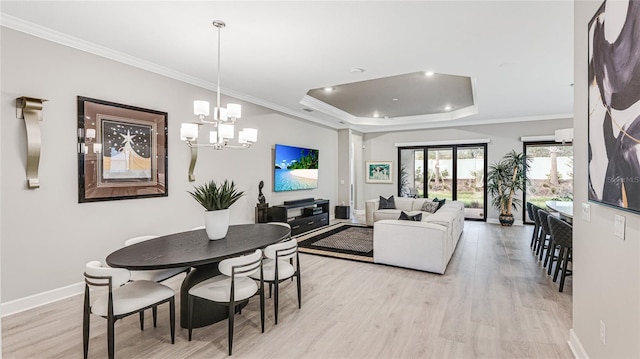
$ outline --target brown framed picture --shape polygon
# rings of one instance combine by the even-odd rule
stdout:
[[[78,96],[78,203],[113,200],[167,196],[167,167],[168,163],[167,148],[167,113]]]

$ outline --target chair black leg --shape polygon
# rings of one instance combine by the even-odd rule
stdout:
[[[553,242],[551,237],[550,236],[548,243],[548,248],[544,258],[543,267],[545,267],[546,268],[549,262],[550,254],[552,254],[554,250],[553,249]]]
[[[277,278],[274,282],[274,309],[275,325],[279,324],[278,323],[278,316],[279,296],[279,286]]]
[[[532,232],[532,237],[530,245],[531,248],[533,248],[535,241],[535,239],[537,231],[537,225],[534,225],[533,234]]]
[[[115,334],[114,327],[115,321],[113,317],[112,316],[108,316],[107,320],[108,324],[108,334],[107,332],[108,340],[108,355],[109,359],[114,359],[115,353]]]
[[[87,288],[85,291],[84,303],[83,322],[83,347],[84,359],[87,359],[88,355],[88,345],[90,330],[90,318],[89,295],[89,291]]]
[[[170,321],[171,339],[171,343],[174,344],[175,342],[175,297],[172,297],[169,302],[170,306]]]
[[[265,321],[264,308],[265,304],[264,287],[264,282],[261,282],[259,292],[260,290],[260,305],[261,325],[261,332],[264,333],[265,327]]]
[[[157,327],[157,306],[153,306],[152,308],[153,324],[154,328]]]
[[[188,295],[188,341],[192,341],[192,327],[193,309],[193,297],[192,295]]]
[[[141,331],[145,330],[144,329],[144,311],[140,311],[139,313],[140,327]]]
[[[539,254],[539,261],[542,261],[546,248],[548,251],[549,246],[549,242],[546,241],[546,236],[547,235],[543,235],[542,243],[541,244],[541,248]],[[547,244],[545,247],[545,241]]]
[[[297,296],[299,309],[301,309],[301,281],[299,271],[296,275],[297,287]]]
[[[236,303],[232,302],[230,303],[229,304],[229,308],[228,329],[228,337],[229,355],[232,355],[233,333],[234,326],[235,304]]]
[[[557,263],[558,258],[556,254],[557,245],[553,245],[552,249],[551,250],[549,261],[547,273],[549,275],[551,275],[553,266],[554,261],[555,262]]]
[[[562,265],[562,259],[564,251],[564,248],[562,247],[561,246],[558,255],[558,259],[557,259],[555,271],[554,270],[553,282],[556,282],[559,272],[560,269]]]
[[[567,248],[564,252],[564,257],[562,261],[562,271],[560,283],[559,288],[559,292],[563,292],[563,290],[567,269],[570,249]]]
[[[544,242],[544,238],[538,238],[538,241],[535,254],[537,256],[539,255],[542,245],[543,247]]]

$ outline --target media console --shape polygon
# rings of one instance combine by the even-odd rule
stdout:
[[[291,227],[291,235],[294,236],[329,224],[329,200],[315,199],[308,199],[304,200],[288,201],[285,204],[277,205],[269,207],[268,216],[269,221],[278,222],[283,222],[288,223]]]

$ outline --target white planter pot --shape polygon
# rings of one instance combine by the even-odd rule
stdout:
[[[225,210],[207,211],[204,213],[205,227],[207,235],[210,240],[216,240],[224,238],[226,236],[229,226],[230,217],[229,216],[229,209],[223,209]]]

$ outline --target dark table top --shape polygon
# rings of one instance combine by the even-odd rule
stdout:
[[[215,263],[222,260],[260,249],[283,240],[290,236],[290,231],[287,227],[273,224],[262,223],[258,224],[231,225],[226,237],[219,240],[209,240],[204,229],[171,234],[121,248],[107,256],[106,263],[112,267],[136,270],[144,270],[191,266],[195,267]]]

